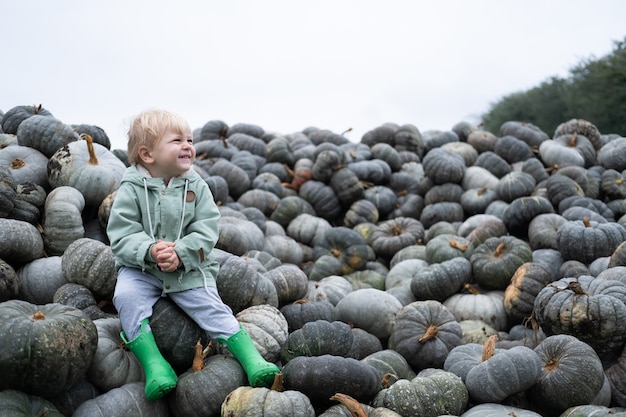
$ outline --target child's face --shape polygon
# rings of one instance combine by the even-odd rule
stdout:
[[[173,177],[179,176],[190,169],[194,161],[196,155],[196,151],[193,145],[193,139],[191,131],[184,134],[180,134],[168,129],[154,148],[148,152],[150,156],[149,160],[145,161],[153,177],[162,177],[168,180]]]

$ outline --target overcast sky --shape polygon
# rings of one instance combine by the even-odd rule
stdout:
[[[294,0],[222,1],[151,0],[67,1],[33,0],[3,2],[0,30],[2,56],[0,109],[4,112],[17,105],[41,104],[65,124],[94,124],[106,130],[114,148],[125,148],[128,119],[146,108],[163,107],[184,115],[195,130],[211,120],[259,125],[269,132],[292,133],[313,125],[339,133],[352,128],[346,136],[358,142],[363,133],[386,122],[415,124],[421,131],[447,130],[460,121],[478,122],[489,106],[508,94],[532,88],[554,76],[567,77],[570,69],[584,59],[608,55],[626,35],[626,0],[527,0],[523,1],[483,0],[414,1],[322,0],[307,2]]]

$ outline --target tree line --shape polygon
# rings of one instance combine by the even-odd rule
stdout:
[[[551,77],[538,86],[522,92],[518,92],[505,96],[497,102],[491,105],[489,110],[482,116],[484,129],[497,134],[503,122],[514,120],[534,124],[551,136],[558,125],[571,119],[584,119],[594,124],[602,134],[614,133],[626,137],[626,37],[623,41],[614,41],[614,51],[601,58],[586,58],[570,70],[568,78]]]

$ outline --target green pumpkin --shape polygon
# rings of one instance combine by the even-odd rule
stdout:
[[[609,407],[601,405],[580,405],[571,407],[561,413],[559,417],[598,417],[602,416],[619,417],[626,417],[626,408],[622,407]]]
[[[492,237],[476,247],[473,252],[470,259],[472,265],[474,278],[479,285],[485,289],[502,290],[506,289],[513,275],[519,266],[532,260],[532,252],[528,243],[521,239],[514,236],[503,236],[499,237]]]
[[[331,256],[339,260],[341,268],[341,274],[349,273],[353,271],[363,269],[369,259],[369,253],[368,246],[364,238],[355,231],[346,227],[334,227],[326,231],[322,237],[314,242],[314,252],[317,259],[323,256]]]
[[[65,417],[52,402],[36,395],[30,395],[18,390],[6,389],[0,392],[0,403],[2,406],[2,412],[4,416],[19,417],[43,416],[48,417]]]
[[[288,337],[288,325],[286,319],[276,307],[266,304],[261,304],[248,307],[236,314],[236,318],[252,339],[258,351],[265,360],[272,362],[278,361],[281,353],[281,348],[285,343]]]
[[[504,309],[512,324],[518,324],[531,317],[533,312],[535,296],[548,284],[554,281],[555,276],[553,272],[548,266],[538,262],[528,262],[521,265],[516,271],[511,279],[510,283],[505,290],[503,303]]]
[[[16,298],[19,292],[19,286],[18,276],[14,268],[4,260],[0,259],[0,302],[6,301],[11,299]]]
[[[117,278],[117,272],[114,258],[110,246],[97,240],[89,238],[79,238],[70,244],[65,250],[62,256],[62,269],[65,279],[69,282],[81,284],[90,289],[97,299],[111,300],[112,298]]]
[[[87,205],[98,207],[107,196],[118,188],[126,167],[114,154],[105,147],[92,141],[91,137],[86,135],[84,140],[80,140],[67,144],[51,155],[48,164],[48,179],[51,187],[71,186],[80,191],[84,197]]]
[[[17,268],[33,260],[40,258],[44,256],[44,242],[40,232],[34,225],[24,221],[4,218],[0,218],[0,258],[15,268]]]
[[[166,397],[151,401],[148,400],[144,392],[145,383],[141,382],[132,382],[99,395],[92,399],[83,402],[73,413],[71,417],[88,417],[109,415],[119,417],[167,417],[171,416]]]
[[[248,384],[247,377],[239,362],[231,355],[216,354],[207,357],[199,361],[200,365],[196,367],[190,367],[187,371],[180,374],[175,391],[168,397],[173,416],[215,416],[219,415],[222,404],[227,397],[233,390]]]
[[[281,349],[281,358],[284,364],[288,362],[297,356],[320,356],[326,354],[355,358],[358,358],[358,341],[353,334],[349,325],[346,323],[339,321],[330,322],[325,320],[318,320],[306,323],[299,329],[295,330],[289,334]]]
[[[15,204],[16,194],[16,182],[12,172],[9,168],[0,165],[0,217],[7,217],[12,210]]]
[[[315,301],[308,300],[303,298],[283,306],[279,309],[288,323],[288,329],[289,333],[301,328],[305,323],[317,320],[325,320],[330,322],[335,321],[337,316],[335,306],[327,300]]]
[[[80,238],[83,238],[85,231],[82,218],[82,212],[85,206],[85,200],[82,194],[75,188],[68,186],[62,186],[54,189],[49,193],[46,199],[43,218],[43,226],[45,247],[47,255],[60,256],[71,243]]]
[[[547,337],[534,349],[541,361],[541,372],[538,380],[528,391],[529,400],[540,410],[551,415],[561,413],[570,407],[585,404],[590,404],[602,388],[604,381],[604,372],[601,360],[590,346],[573,336],[564,334],[560,334]]]
[[[367,403],[372,400],[380,388],[380,381],[381,375],[377,369],[372,366],[357,359],[326,354],[319,356],[297,356],[283,366],[282,372],[285,389],[299,391],[307,395],[315,407],[330,405],[330,397],[339,392],[349,395],[359,401]]]
[[[415,370],[442,366],[449,351],[461,343],[462,330],[454,316],[442,303],[434,300],[425,301],[416,301],[402,307],[395,316],[393,327],[388,343],[389,347],[399,352]]]
[[[19,105],[12,108],[7,111],[2,115],[1,122],[2,131],[6,134],[16,135],[19,125],[25,120],[35,115],[52,117],[53,116],[51,112],[40,104],[38,105]]]
[[[495,403],[485,403],[481,404],[475,405],[463,413],[460,417],[502,417],[506,416],[525,417],[542,417],[541,415],[533,411],[510,405]]]
[[[534,307],[535,317],[546,335],[567,334],[574,336],[593,347],[600,354],[620,351],[626,341],[626,334],[622,328],[622,324],[626,318],[626,284],[620,281],[607,280],[586,275],[575,277],[566,277],[545,286],[537,295],[534,301]]]
[[[163,356],[172,366],[179,373],[185,371],[191,367],[195,354],[195,345],[198,341],[205,347],[209,342],[209,335],[202,329],[175,303],[170,299],[166,297],[162,297],[157,301],[153,307],[153,313],[150,319],[150,325],[156,342]]]
[[[568,221],[560,226],[555,236],[557,248],[565,260],[577,260],[584,263],[589,263],[598,258],[603,257],[610,256],[621,243],[626,240],[626,229],[621,224],[612,222],[605,222],[599,223],[586,217],[581,220]]]
[[[96,351],[98,338],[97,329],[93,322],[80,310],[60,304],[35,305],[21,300],[10,300],[0,304],[0,334],[9,335],[0,339],[0,372],[2,376],[0,388],[21,390],[28,394],[36,395],[49,399],[56,397],[66,391],[86,373]]]
[[[426,300],[430,299],[442,302],[463,288],[463,286],[471,281],[472,277],[471,262],[464,257],[460,256],[438,263],[430,264],[422,268],[413,271],[410,283],[411,290],[417,300]]]
[[[144,372],[137,358],[126,348],[120,336],[122,330],[119,318],[115,317],[108,317],[94,320],[98,334],[98,343],[97,348],[91,363],[86,373],[86,379],[103,392],[120,387],[128,383],[145,381]]]
[[[361,328],[382,339],[387,338],[391,333],[394,327],[394,322],[396,315],[402,306],[398,299],[385,291],[373,288],[363,288],[349,292],[336,304],[337,318],[346,323],[350,323],[356,327]]]
[[[19,145],[31,147],[39,151],[49,159],[61,148],[71,143],[80,141],[80,136],[68,125],[53,117],[37,114],[28,118],[21,123],[16,133]]]
[[[449,372],[441,370],[437,370],[431,374],[423,376],[418,375],[411,380],[403,379],[397,381],[389,387],[380,391],[373,400],[372,405],[376,407],[383,407],[388,408],[404,416],[435,417],[446,414],[459,416],[466,409],[469,401],[468,391],[460,377]]]
[[[39,151],[33,148],[26,146],[17,145],[0,149],[0,166],[5,166],[10,169],[15,179],[16,184],[29,183],[37,184],[43,187],[48,188],[47,166],[48,158]]]
[[[378,256],[388,260],[396,253],[403,248],[412,245],[422,243],[425,233],[424,226],[416,219],[408,217],[400,217],[380,222],[371,237],[371,245]]]
[[[221,408],[221,416],[260,417],[268,416],[277,417],[289,417],[294,416],[311,417],[315,417],[316,413],[310,400],[304,393],[294,390],[279,391],[263,387],[259,387],[255,388],[247,386],[240,386],[229,393],[223,402]]]
[[[268,304],[274,307],[278,308],[279,304],[276,288],[271,281],[242,258],[224,251],[224,256],[218,260],[220,267],[216,279],[217,287],[224,302],[229,305],[235,314],[253,305]]]
[[[525,391],[538,381],[542,365],[539,356],[530,348],[523,346],[514,346],[510,348],[496,351],[494,347],[497,336],[491,336],[484,344],[482,354],[478,363],[469,369],[464,378],[464,382],[473,401],[480,403],[498,403],[511,396]],[[506,373],[502,373],[502,369],[506,369]]]

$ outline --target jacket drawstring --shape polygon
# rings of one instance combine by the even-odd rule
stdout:
[[[187,196],[189,180],[186,177],[183,195],[183,199],[181,219],[177,237],[176,240],[178,240],[181,238],[182,234],[183,227],[185,214],[186,210]],[[182,282],[183,277],[183,273],[182,269],[179,273],[179,275],[178,279],[179,283]],[[204,277],[204,273],[202,273],[205,281],[206,283],[206,277]],[[202,272],[202,270],[200,267],[200,271]]]

